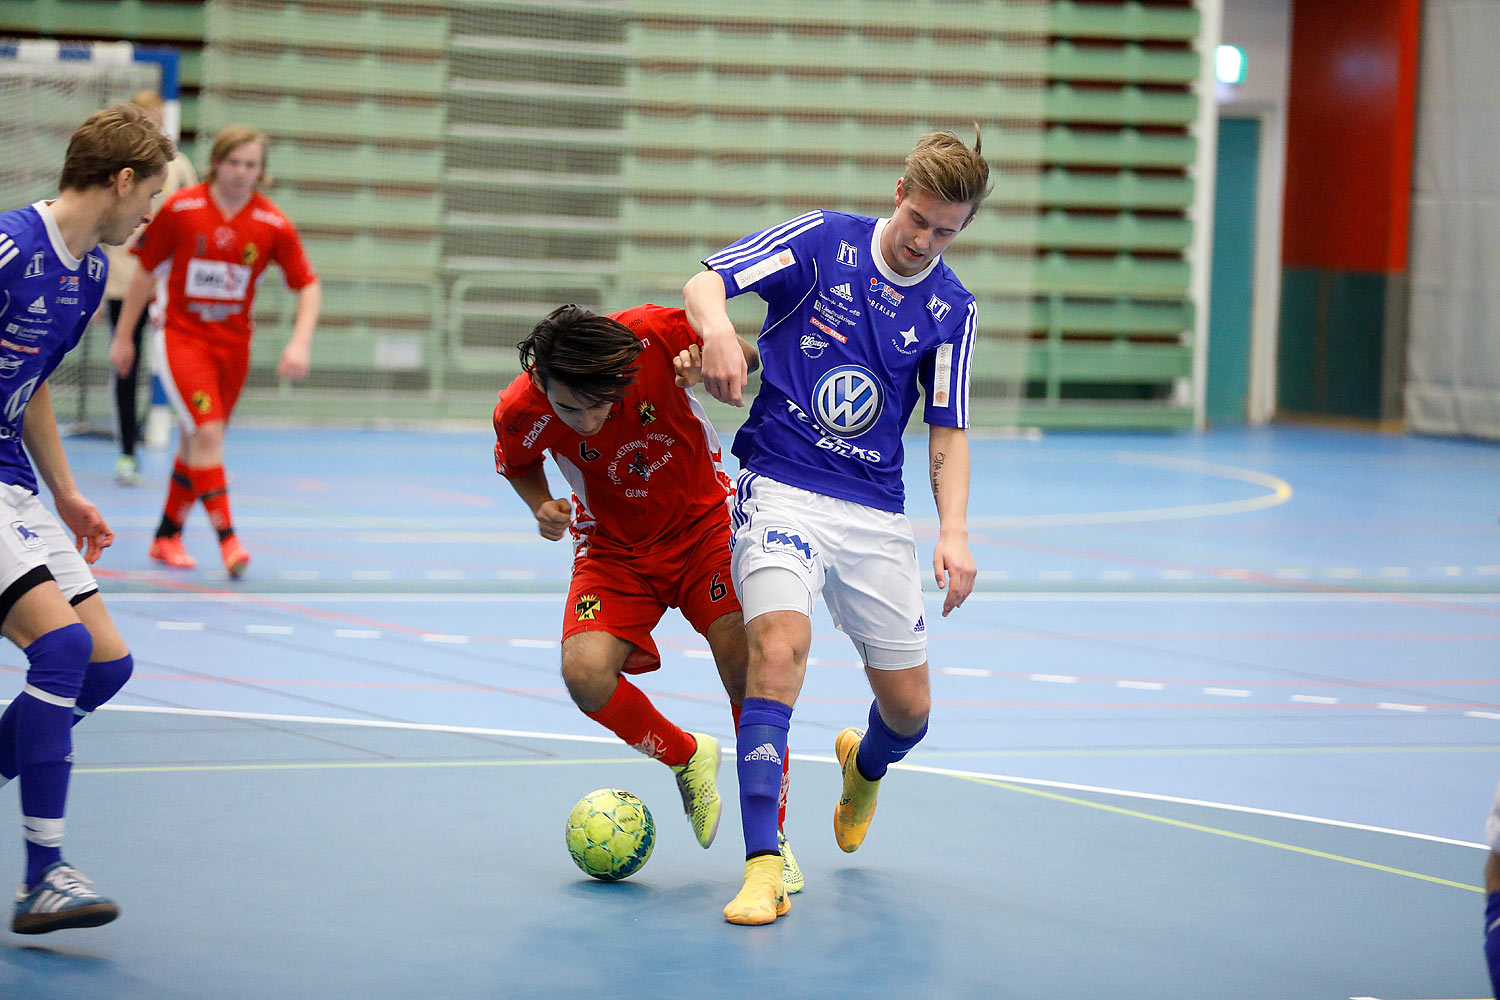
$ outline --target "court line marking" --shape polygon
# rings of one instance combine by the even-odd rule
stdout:
[[[1286,812],[1189,798],[1022,777],[903,763],[890,765],[894,769],[958,778],[1100,794],[1221,810],[1362,831],[1488,851],[1488,845],[1414,832]],[[407,722],[152,706],[106,705],[96,711],[171,715],[399,730],[620,745],[617,736],[582,735]],[[827,755],[791,754],[794,760],[837,764],[836,758]],[[215,769],[213,765],[142,767],[137,771]],[[271,768],[284,765],[223,765],[239,769]],[[423,766],[444,766],[453,762],[432,762]],[[335,765],[341,767],[366,766],[348,762]],[[78,773],[99,773],[86,768],[78,768]],[[310,769],[329,765],[297,765]],[[724,753],[732,755],[733,750],[725,746]]]
[[[1291,485],[1279,477],[1255,470],[1190,459],[1125,452],[1115,456],[1120,464],[1143,466],[1193,472],[1235,480],[1264,488],[1270,492],[1254,497],[1217,503],[1126,510],[968,518],[969,528],[989,528],[1118,524],[1222,516],[1256,511],[1286,503],[1293,494]]]
[[[1455,882],[1447,879],[1292,844],[1121,807],[991,779],[971,778],[976,782],[1020,793],[1074,805],[1083,806],[1132,818],[1148,820],[1179,828],[1287,851],[1373,870],[1483,894],[1485,890],[1481,887]]]

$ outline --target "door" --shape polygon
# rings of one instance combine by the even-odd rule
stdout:
[[[1210,300],[1205,416],[1210,426],[1241,426],[1247,422],[1251,364],[1252,323],[1257,195],[1261,125],[1259,118],[1225,118],[1219,121]]]

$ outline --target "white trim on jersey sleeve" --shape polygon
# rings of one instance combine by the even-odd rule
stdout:
[[[970,367],[977,325],[977,304],[971,301],[968,307],[962,336],[955,342],[951,341],[939,345],[933,352],[933,369],[930,389],[929,408],[947,410],[956,415],[956,427],[965,428],[969,427],[969,403]]]
[[[700,426],[716,476],[720,482],[725,475],[722,462],[722,447],[716,430],[702,405],[690,388],[684,388],[680,390],[687,398],[691,410]],[[716,454],[719,459],[713,459]]]
[[[716,270],[729,269],[763,254],[791,240],[824,222],[821,210],[815,210],[747,238],[745,242],[734,244],[703,260],[705,264]]]
[[[0,232],[0,271],[19,254],[19,247],[10,235]]]

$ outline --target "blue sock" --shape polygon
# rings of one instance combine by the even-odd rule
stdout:
[[[902,736],[892,731],[880,715],[877,702],[872,701],[869,716],[868,729],[857,750],[856,765],[861,775],[871,781],[881,780],[886,773],[889,765],[900,761],[920,742],[928,730],[925,723],[920,731],[910,736]]]
[[[773,700],[756,698],[746,698],[741,712],[737,737],[737,769],[745,844],[747,857],[778,852],[777,830],[783,763],[786,752],[792,707]]]
[[[107,702],[122,688],[133,672],[133,657],[128,653],[120,659],[90,663],[77,699],[72,726],[76,724],[99,707]],[[17,773],[14,702],[0,716],[0,785],[15,778]]]
[[[76,702],[92,649],[92,638],[82,624],[74,623],[41,636],[24,650],[29,662],[26,687],[13,703],[17,768],[27,854],[26,886],[34,886],[40,881],[42,870],[59,860],[72,751],[71,730]]]
[[[1488,897],[1485,920],[1486,934],[1485,950],[1492,983],[1492,988],[1496,996],[1500,996],[1500,891]]]

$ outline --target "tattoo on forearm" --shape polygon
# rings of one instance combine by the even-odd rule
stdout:
[[[945,453],[935,453],[931,459],[931,484],[933,493],[935,497],[939,494],[939,475],[945,461]]]

